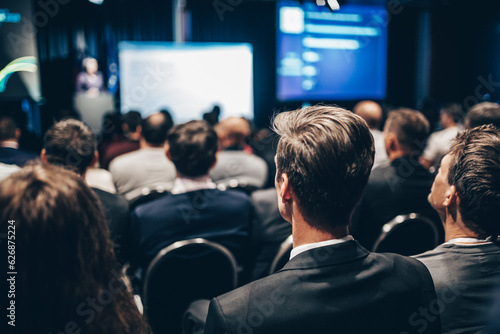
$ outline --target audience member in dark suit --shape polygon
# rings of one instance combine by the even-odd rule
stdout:
[[[436,297],[430,273],[418,261],[394,254],[377,254],[367,251],[349,235],[348,228],[350,216],[366,185],[374,157],[373,140],[365,121],[347,110],[325,106],[317,106],[279,114],[274,121],[275,131],[281,136],[277,150],[277,164],[276,187],[280,212],[284,218],[292,224],[294,246],[290,260],[281,271],[211,300],[205,333],[378,333],[390,334],[409,333],[440,333],[439,319],[425,320],[419,310],[425,311]]]
[[[21,135],[21,132],[12,118],[5,116],[0,118],[0,163],[11,165],[23,166],[27,163],[38,158],[36,154],[19,149],[19,139]]]
[[[97,142],[96,138],[91,129],[81,121],[71,119],[67,119],[54,124],[46,133],[44,139],[44,147],[41,153],[41,157],[42,161],[62,166],[79,174],[84,177],[86,171],[98,158],[98,154],[96,150]],[[100,200],[103,207],[110,232],[111,238],[114,243],[116,255],[120,262],[124,263],[129,259],[130,241],[130,218],[128,202],[122,197],[96,188],[92,188]]]
[[[281,244],[292,232],[291,224],[284,220],[279,211],[277,196],[274,188],[267,189],[254,191],[251,196],[253,205],[255,210],[255,216],[252,227],[252,241],[255,257],[252,273],[252,278],[255,279],[261,278],[267,275],[270,269],[271,264],[280,247]]]
[[[215,127],[219,140],[220,151],[219,151],[216,164],[210,172],[210,176],[216,184],[230,185],[233,180],[237,181],[239,185],[244,187],[261,188],[266,184],[268,168],[266,163],[263,159],[252,153],[250,147],[246,145],[246,141],[251,132],[249,122],[242,117],[229,117],[218,123]]]
[[[397,215],[415,212],[433,218],[439,227],[439,219],[427,200],[434,176],[418,162],[429,133],[429,123],[422,113],[408,109],[399,109],[389,113],[384,129],[384,140],[390,163],[375,168],[372,172],[364,195],[353,215],[351,227],[351,233],[364,247],[371,249],[381,231],[382,226]]]
[[[486,125],[462,132],[456,138],[449,153],[443,158],[441,166],[433,184],[429,198],[429,202],[438,213],[443,223],[445,232],[445,243],[428,252],[415,256],[426,265],[432,275],[438,298],[434,310],[441,313],[442,329],[444,334],[453,333],[478,333],[488,325],[488,316],[494,302],[494,293],[500,279],[500,245],[496,239],[500,232],[500,130],[490,125]]]
[[[488,102],[481,102],[471,107],[468,112],[465,118],[464,123],[464,129],[470,129],[479,126],[488,124],[492,124],[498,128],[500,128],[500,106],[498,103]]]
[[[217,142],[217,136],[213,128],[204,121],[192,121],[187,123],[174,126],[167,136],[168,149],[167,156],[174,164],[177,171],[177,177],[170,195],[138,206],[132,214],[132,231],[139,258],[138,261],[144,270],[161,249],[176,241],[200,237],[220,243],[228,248],[240,259],[247,251],[248,238],[252,209],[249,197],[241,191],[219,191],[208,175],[209,170],[216,162]]]
[[[486,331],[485,330],[484,334],[496,334],[500,333],[500,284],[498,284],[494,296],[494,303],[490,313],[489,311],[489,324]]]

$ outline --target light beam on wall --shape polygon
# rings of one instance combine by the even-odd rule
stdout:
[[[0,93],[5,91],[6,85],[9,78],[14,72],[24,71],[31,72],[37,72],[37,61],[35,57],[22,57],[16,59],[8,64],[5,68],[0,71]]]

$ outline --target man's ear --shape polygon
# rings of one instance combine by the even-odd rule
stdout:
[[[47,163],[48,163],[48,161],[46,155],[46,151],[44,147],[41,151],[40,156],[40,157],[42,161],[42,162]]]
[[[388,152],[393,152],[397,150],[398,150],[399,144],[399,143],[395,134],[393,133],[388,133],[385,135],[385,139],[384,141],[387,153]]]
[[[448,207],[449,207],[453,204],[454,204],[458,205],[459,201],[458,192],[457,194],[456,187],[453,185],[449,187],[446,193],[445,200],[444,198],[443,206]]]
[[[18,128],[16,128],[15,133],[15,137],[18,141],[21,136],[21,130]]]
[[[292,198],[292,190],[291,185],[290,185],[288,176],[286,173],[282,173],[278,181],[279,187],[279,191],[278,189],[281,198],[283,202],[287,202],[291,200]]]

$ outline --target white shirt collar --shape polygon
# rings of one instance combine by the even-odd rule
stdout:
[[[307,244],[306,244],[293,248],[290,255],[290,260],[299,254],[309,250],[321,247],[337,244],[349,241],[355,239],[350,235],[348,235],[344,237],[339,239],[333,239],[315,243]]]
[[[18,149],[19,147],[19,145],[17,141],[13,140],[5,140],[0,143],[0,147],[9,148]]]
[[[178,177],[175,179],[174,186],[170,194],[179,194],[198,190],[207,189],[216,189],[216,184],[212,182],[209,176],[204,176],[196,178]]]
[[[493,241],[493,237],[489,237],[485,239],[481,239],[472,237],[466,237],[462,238],[457,238],[451,239],[443,244],[457,244],[470,245],[474,246],[478,244],[479,243],[490,243]]]

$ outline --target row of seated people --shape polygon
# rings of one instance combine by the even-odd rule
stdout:
[[[176,173],[173,163],[166,158],[163,148],[167,132],[174,125],[169,112],[164,110],[143,119],[137,111],[131,111],[123,116],[123,122],[120,127],[120,118],[116,115],[106,115],[103,124],[114,124],[103,128],[104,134],[99,146],[100,165],[111,172],[107,176],[102,170],[92,169],[86,179],[92,184],[107,184],[111,192],[115,190],[129,201],[140,196],[144,188],[160,188],[170,192],[172,188]],[[219,150],[217,163],[210,172],[211,179],[222,187],[227,187],[231,183],[243,184],[249,189],[259,189],[269,184],[268,180],[273,172],[270,159],[270,164],[255,154],[247,143],[251,133],[249,121],[241,117],[229,117],[216,124],[214,128],[219,138]],[[112,134],[107,134],[109,128],[122,130]]]
[[[438,333],[475,332],[486,328],[494,290],[500,276],[500,251],[496,238],[500,230],[498,223],[500,160],[500,131],[491,125],[464,131],[457,136],[443,162],[430,191],[429,202],[443,223],[445,243],[417,257],[421,262],[399,255],[370,253],[348,233],[350,218],[367,185],[374,160],[374,145],[366,121],[341,108],[318,106],[280,114],[273,124],[278,135],[276,187],[279,212],[292,226],[294,245],[290,260],[280,272],[253,282],[212,301],[207,319],[206,333],[235,333],[250,330],[255,333],[318,333],[337,328],[340,333],[414,333]],[[19,315],[31,320],[21,325],[24,332],[74,330],[104,332],[105,326],[113,332],[143,333],[147,327],[132,304],[131,295],[122,284],[103,216],[115,218],[107,209],[106,197],[97,190],[92,191],[75,174],[47,165],[27,167],[0,184],[1,228],[13,221],[20,234],[19,247],[20,285],[30,287],[21,293]],[[203,121],[194,121],[172,127],[167,136],[167,156],[174,164],[177,175],[170,195],[136,206],[130,222],[121,232],[108,219],[108,226],[118,254],[124,261],[135,259],[144,268],[158,251],[176,240],[203,237],[224,244],[244,263],[251,228],[252,207],[250,198],[243,192],[218,190],[209,177],[209,169],[216,163],[217,133]],[[65,120],[54,125],[46,134],[41,160],[54,165],[62,165],[82,175],[95,159],[95,137],[88,127],[76,120]],[[389,115],[385,130],[386,146],[405,147],[409,133],[401,135],[401,129],[418,134],[425,131],[425,121],[415,110],[399,110]],[[58,267],[57,280],[43,272],[49,262]],[[57,290],[61,299],[48,307],[39,303],[52,299]],[[113,284],[117,299],[105,297],[101,291],[110,291]],[[46,290],[34,282],[52,279]],[[120,247],[129,243],[132,247],[127,255]],[[386,183],[393,186],[402,180],[392,181],[387,173]]]
[[[261,221],[265,224],[269,221],[265,213],[258,214],[265,219],[255,219],[254,206],[251,199],[245,192],[233,190],[222,191],[216,187],[209,175],[210,170],[217,162],[218,137],[213,128],[203,121],[192,121],[187,123],[176,125],[168,132],[166,153],[160,148],[161,152],[166,155],[173,165],[176,176],[168,195],[140,205],[130,212],[128,202],[123,198],[94,187],[92,188],[102,202],[115,246],[115,252],[122,263],[130,262],[146,269],[149,263],[162,248],[178,240],[200,237],[220,242],[236,254],[238,259],[247,266],[261,251],[271,254],[266,248],[270,244],[275,248],[292,232],[289,224],[282,220],[273,219],[272,227],[262,226]],[[96,137],[90,128],[80,121],[71,118],[57,123],[46,132],[44,140],[44,148],[41,153],[41,160],[52,164],[61,165],[73,170],[83,176],[97,158],[96,147]],[[276,197],[268,191],[258,191],[254,196],[256,207],[263,208],[274,216],[278,216]],[[138,167],[124,171],[133,174],[141,166],[141,159],[133,162]],[[148,119],[163,118],[163,114],[154,114]],[[268,269],[264,264],[258,272],[264,272]],[[141,150],[130,153],[136,155]]]
[[[380,106],[373,102],[366,101],[358,104],[353,111],[365,119],[375,140],[377,166],[371,174],[365,194],[353,214],[350,232],[367,248],[371,250],[384,224],[397,215],[413,212],[421,213],[435,221],[437,228],[441,231],[440,240],[444,237],[439,218],[426,199],[435,176],[422,167],[420,156],[429,132],[429,124],[421,113],[406,108],[390,113],[382,133],[383,151],[388,153],[386,162],[377,157],[381,155],[377,142],[378,135],[375,129],[382,115]],[[165,178],[169,179],[167,191],[174,191],[176,167],[166,155],[163,147],[167,132],[172,125],[171,117],[165,112],[154,114],[143,120],[132,112],[125,116],[127,126],[132,127],[135,121],[134,131],[138,131],[140,149],[115,158],[110,166],[115,184],[129,200],[138,197],[145,186],[165,185]],[[83,152],[88,157],[79,157],[81,147],[93,147],[95,139],[89,130],[82,132],[81,142],[72,139],[77,136],[65,133],[65,128],[57,131],[48,131],[51,135],[46,136],[46,145],[50,150],[62,140],[64,148],[58,149],[49,157],[56,163],[67,164],[80,163],[78,172],[86,175],[87,180],[99,195],[104,205],[120,258],[129,260],[133,254],[143,254],[131,248],[140,242],[132,242],[132,233],[130,229],[128,203],[121,198],[103,190],[102,183],[96,178],[88,177],[96,170],[87,166],[97,160],[93,153]],[[217,138],[225,150],[218,153],[217,159],[226,162],[210,169],[211,180],[218,182],[242,176],[257,188],[262,185],[265,174],[264,164],[258,157],[244,153],[241,149],[249,133],[248,122],[242,118],[230,118],[216,125]],[[268,219],[269,216],[278,216],[276,203],[270,191],[255,192],[252,211],[257,210],[256,220],[248,217],[247,221],[253,220],[253,228],[247,227],[247,233],[252,229],[254,252],[257,263],[252,278],[258,278],[265,273],[273,253],[290,232],[290,226],[280,219]],[[472,108],[465,122],[475,125],[494,121],[494,114],[498,115],[499,106],[491,103],[482,103]],[[457,108],[453,106],[442,110],[442,118],[457,119]],[[157,240],[166,239],[163,244],[181,236],[190,236],[190,227],[169,238],[156,236]],[[150,259],[158,250],[158,246],[147,250]],[[63,143],[72,140],[74,148]],[[444,141],[445,150],[450,145]],[[51,140],[53,132],[57,138]],[[188,155],[182,159],[192,159]],[[451,124],[450,120],[442,123]]]
[[[140,149],[116,158],[109,165],[118,189],[141,189],[148,185],[164,185],[164,176],[172,177],[170,191],[173,195],[136,208],[130,225],[127,203],[121,198],[94,187],[104,205],[119,257],[123,262],[130,261],[139,263],[144,270],[155,255],[165,246],[177,240],[195,237],[205,237],[216,241],[230,235],[232,240],[225,240],[224,244],[237,254],[249,271],[253,271],[252,278],[259,278],[266,273],[278,245],[291,233],[291,226],[278,217],[269,220],[269,216],[279,216],[275,196],[269,191],[255,191],[253,205],[241,194],[217,190],[212,180],[228,179],[213,177],[221,174],[232,173],[231,178],[239,174],[251,179],[252,168],[248,168],[242,173],[236,169],[243,165],[256,169],[251,162],[257,158],[240,151],[224,151],[217,154],[218,140],[223,142],[223,147],[231,148],[235,142],[243,143],[249,131],[247,122],[241,118],[231,118],[217,124],[218,134],[202,122],[178,125],[166,136],[171,120],[162,112],[150,116],[141,123]],[[413,142],[424,141],[428,133],[429,125],[423,115],[415,111],[402,109],[391,113],[386,123],[388,137],[386,149],[394,163],[387,166],[381,165],[372,173],[366,193],[353,217],[351,232],[366,248],[371,249],[383,225],[397,214],[417,212],[432,216],[434,212],[426,200],[434,177],[416,164],[410,165],[418,153],[418,147],[405,145]],[[49,162],[66,165],[77,164],[74,168],[82,175],[87,173],[96,157],[95,149],[96,140],[91,130],[79,121],[67,120],[57,124],[45,135],[45,148],[42,152],[42,159]],[[226,157],[224,167],[213,168],[221,157]],[[243,255],[251,247],[253,256],[243,261]],[[166,154],[162,145],[167,138],[168,145]],[[256,219],[252,219],[254,207],[257,212]],[[196,220],[198,224],[191,224],[190,219]],[[251,158],[244,162],[245,155]],[[261,171],[266,168],[261,162]],[[201,189],[203,193],[192,193]],[[213,225],[217,219],[217,230]],[[407,172],[408,166],[414,169]],[[403,177],[397,174],[408,173]],[[176,153],[172,157],[172,148]],[[190,142],[197,139],[201,142]]]

